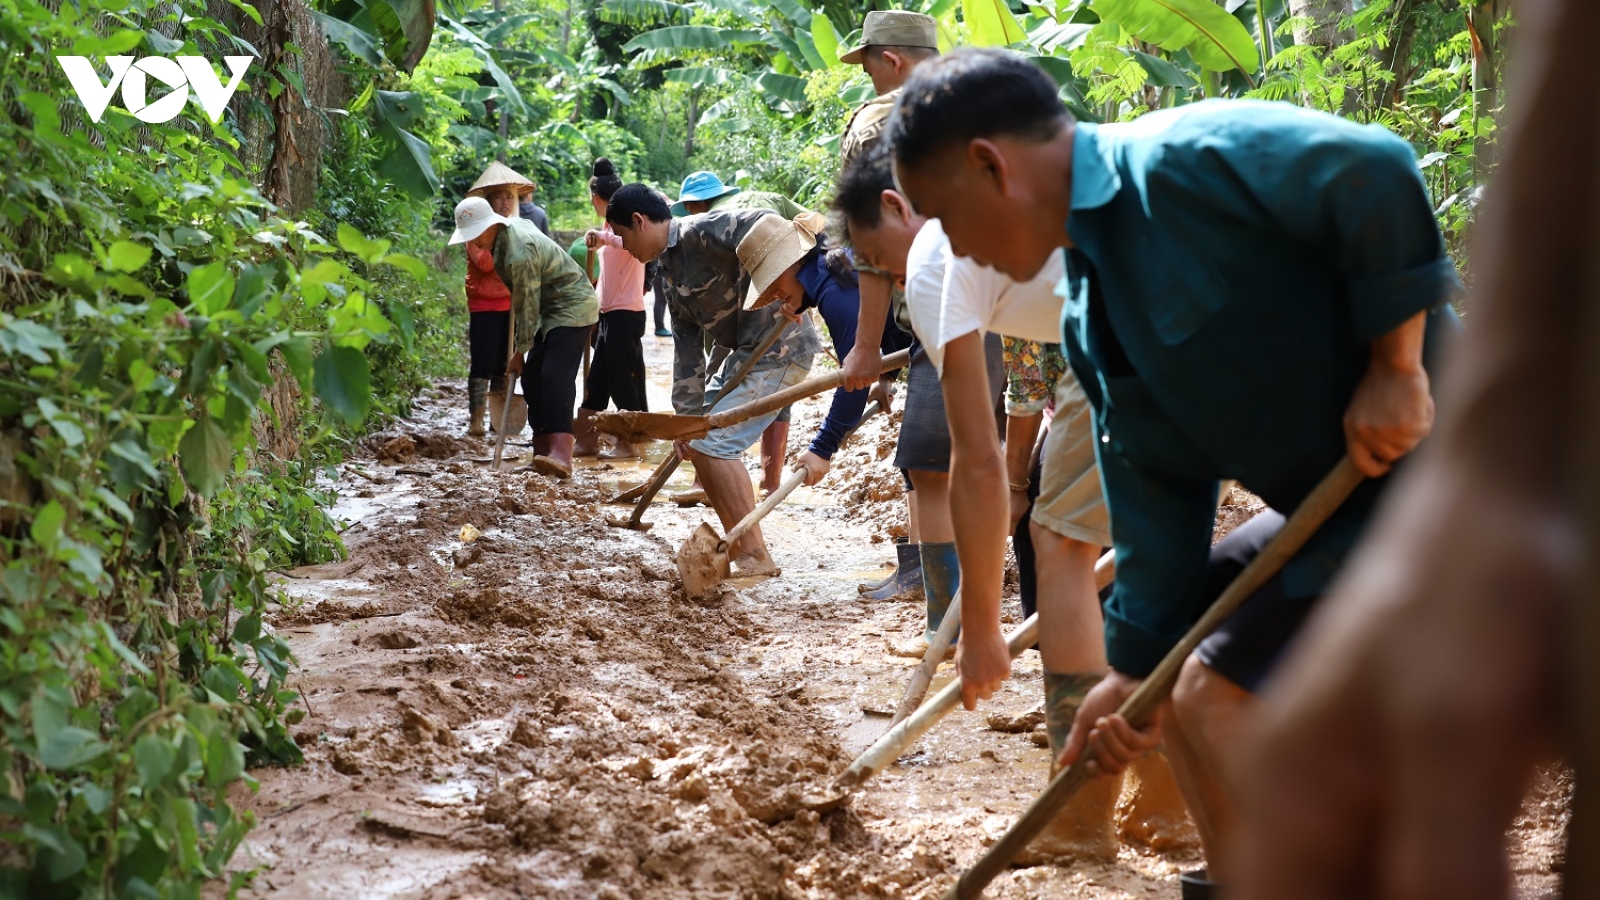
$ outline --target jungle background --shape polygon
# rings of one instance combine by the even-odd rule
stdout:
[[[674,194],[683,175],[705,168],[744,188],[779,191],[812,208],[826,208],[845,119],[872,91],[860,69],[836,61],[874,5],[844,0],[261,0],[0,0],[0,141],[12,161],[0,171],[0,841],[0,896],[195,897],[222,873],[254,821],[226,799],[248,767],[300,761],[290,729],[306,710],[288,681],[294,659],[262,620],[274,572],[343,554],[325,475],[360,436],[405,413],[425,382],[465,373],[463,263],[444,247],[451,207],[492,159],[531,177],[558,233],[593,225],[586,184],[592,159],[607,155],[626,181],[643,180]],[[1111,122],[1218,95],[1288,101],[1390,128],[1414,144],[1446,236],[1470,280],[1464,240],[1494,163],[1511,0],[911,0],[938,20],[943,45],[1011,46],[1046,67],[1080,119]],[[90,121],[54,56],[248,55],[251,69],[218,124],[193,103],[167,124],[144,123],[114,103],[99,122]]]

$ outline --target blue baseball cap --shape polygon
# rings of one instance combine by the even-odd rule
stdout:
[[[671,206],[670,210],[674,216],[685,216],[690,214],[684,205],[685,201],[700,201],[713,200],[723,196],[739,193],[742,188],[725,186],[717,175],[709,171],[703,171],[690,174],[682,183],[679,200]]]

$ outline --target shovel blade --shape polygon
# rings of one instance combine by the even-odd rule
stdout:
[[[704,416],[682,416],[665,413],[654,413],[638,411],[599,412],[594,419],[594,425],[597,430],[633,443],[655,440],[687,440],[703,437],[709,433],[709,418]]]
[[[726,551],[719,549],[721,541],[716,532],[708,523],[701,523],[685,542],[677,557],[677,567],[686,592],[692,598],[700,599],[713,595],[730,573],[730,563]]]

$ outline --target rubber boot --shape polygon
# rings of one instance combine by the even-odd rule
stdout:
[[[881,586],[875,589],[859,591],[862,597],[868,600],[886,600],[902,594],[923,592],[922,562],[919,544],[902,543],[896,546],[898,565],[894,575]]]
[[[573,456],[578,457],[595,457],[599,455],[599,434],[594,425],[595,411],[579,407],[573,422],[573,433],[575,440]]]
[[[761,439],[761,459],[763,474],[761,487],[763,498],[771,494],[781,483],[783,474],[782,469],[786,456],[790,422],[778,420],[772,423],[763,433]]]
[[[1217,885],[1209,880],[1207,870],[1201,869],[1182,873],[1180,877],[1181,893],[1181,900],[1216,900],[1220,895]]]
[[[1098,777],[1087,782],[1046,827],[1016,858],[1019,865],[1035,865],[1054,860],[1086,859],[1109,860],[1116,858],[1118,846],[1114,822],[1114,814],[1122,783],[1122,777]],[[1051,756],[1051,778],[1059,771],[1059,758],[1065,747],[1075,717],[1085,695],[1103,676],[1098,673],[1056,673],[1046,670],[1044,674],[1045,692],[1045,721]]]
[[[1124,791],[1117,808],[1118,833],[1123,844],[1147,847],[1159,854],[1199,846],[1199,834],[1191,819],[1164,752],[1159,748],[1139,757],[1128,770]]]
[[[468,435],[474,437],[482,437],[486,432],[484,421],[488,396],[489,383],[488,379],[475,379],[469,379],[469,422]]]
[[[897,552],[897,559],[895,568],[882,578],[876,579],[858,584],[858,592],[863,594],[880,589],[897,578],[899,571],[900,547],[904,546],[908,539],[904,537],[896,537],[894,541]]]
[[[927,618],[924,639],[926,643],[931,643],[959,587],[960,578],[959,558],[954,543],[925,543],[919,544]]]

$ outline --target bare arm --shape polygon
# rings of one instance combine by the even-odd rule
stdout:
[[[841,363],[845,376],[844,389],[855,390],[872,387],[879,377],[882,356],[880,347],[893,294],[893,283],[885,274],[863,270],[860,274],[860,305],[854,346]]]
[[[967,709],[975,709],[977,701],[992,696],[1010,672],[1010,657],[1000,630],[1000,598],[1009,521],[1005,462],[995,429],[983,337],[974,331],[946,344],[942,379],[945,407],[952,438],[950,504],[964,512],[953,521],[961,572],[962,633],[957,661],[963,680],[963,701]]]

